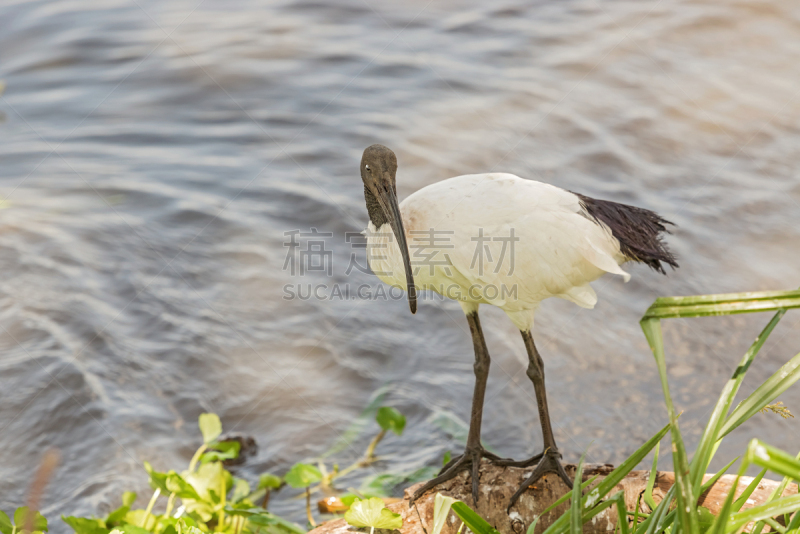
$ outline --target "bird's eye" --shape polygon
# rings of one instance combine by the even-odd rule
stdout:
[[[365,165],[365,170],[368,172],[372,171],[371,170],[369,166],[370,165]]]

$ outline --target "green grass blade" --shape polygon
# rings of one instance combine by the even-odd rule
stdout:
[[[736,532],[740,528],[750,522],[764,520],[786,513],[791,513],[800,509],[800,495],[794,495],[778,499],[772,502],[751,508],[731,515],[726,531],[728,533]]]
[[[768,471],[764,468],[751,482],[737,499],[733,503],[731,507],[731,512],[738,512],[750,497]],[[731,493],[735,493],[735,490],[739,488],[737,484]]]
[[[581,485],[583,468],[583,464],[585,457],[585,452],[581,457],[577,466],[573,485],[570,509],[571,516],[570,525],[570,530],[571,534],[582,534],[582,515],[581,510],[582,500]]]
[[[666,425],[643,445],[629,457],[625,460],[599,483],[597,487],[590,491],[586,498],[587,499],[586,508],[594,506],[600,499],[604,497],[632,471],[663,438],[669,430],[672,425]]]
[[[776,521],[772,518],[767,518],[769,519],[764,519],[764,522],[770,526],[773,530],[773,531],[778,532],[782,534],[786,533],[786,528],[781,525]]]
[[[659,319],[645,317],[640,323],[655,358],[670,419],[675,479],[675,485],[678,489],[676,495],[678,515],[681,527],[685,534],[697,534],[699,531],[697,514],[695,505],[697,498],[694,487],[691,482],[688,458],[678,425],[676,412],[670,394],[667,376],[661,327]],[[693,504],[686,507],[687,502]]]
[[[558,499],[552,504],[537,516],[527,530],[527,534],[533,534],[534,531],[539,519],[560,505],[566,502],[572,495],[570,491]],[[585,490],[588,487],[599,477],[596,475],[581,484],[581,491]]]
[[[725,473],[739,458],[738,456],[732,460],[724,467],[709,479],[708,481],[704,482],[700,489],[699,494],[701,495],[713,486]]]
[[[651,511],[655,509],[657,505],[655,503],[652,492],[657,476],[657,466],[659,455],[660,441],[655,448],[653,461],[645,491],[643,495],[644,500],[649,506]]]
[[[627,516],[627,511],[625,506],[624,493],[623,491],[619,491],[607,499],[590,510],[584,512],[580,523],[584,524],[588,522],[608,508],[616,505],[618,513],[618,518],[623,518],[617,521],[617,525],[623,526],[623,534],[627,534],[628,532],[626,516]],[[582,528],[577,532],[582,533]],[[621,510],[622,515],[619,515]]]
[[[629,534],[629,530],[627,516],[627,509],[623,491],[619,491],[608,499],[615,503],[617,510],[618,524],[620,528],[620,534]]]
[[[664,428],[652,437],[633,454],[623,462],[600,482],[597,487],[591,490],[583,499],[585,502],[584,509],[593,509],[598,502],[602,499],[629,473],[631,472],[664,437],[672,425],[666,425]],[[572,515],[570,510],[556,520],[544,533],[553,534],[568,531]]]
[[[781,496],[790,481],[800,479],[800,454],[794,457],[785,452],[764,443],[754,438],[749,444],[744,461],[753,463],[785,476],[782,482],[772,493],[767,501],[760,506],[740,513],[743,514],[758,507],[770,511],[770,506],[782,500]],[[766,517],[759,519],[752,530],[753,534],[761,534],[765,523],[771,524]],[[790,513],[800,508],[800,502],[793,510],[775,513]]]
[[[784,298],[792,298],[796,296],[800,296],[800,289],[796,290],[776,290],[753,292],[745,292],[721,294],[669,297],[661,297],[656,300],[653,306],[690,306],[704,304],[711,304],[732,302],[746,300],[770,300]]]
[[[691,468],[692,483],[696,489],[701,485],[702,479],[715,452],[715,445],[720,437],[720,432],[733,400],[738,392],[744,377],[750,365],[765,342],[785,313],[784,309],[775,314],[772,319],[759,335],[743,357],[734,373],[725,386],[710,417],[693,458]]]
[[[708,533],[709,534],[722,534],[726,531],[726,527],[728,524],[728,520],[731,515],[731,509],[734,498],[735,491],[738,487],[741,475],[741,474],[745,472],[749,464],[746,457],[745,457],[732,487],[732,489],[728,494],[719,512]]]
[[[786,527],[787,533],[797,529],[800,529],[800,512],[796,512],[788,523]]]
[[[738,405],[727,419],[720,430],[719,438],[722,438],[767,405],[773,401],[800,378],[800,352],[783,366],[748,397]]]
[[[746,460],[763,468],[767,468],[771,471],[791,478],[795,480],[800,480],[800,461],[791,455],[781,450],[767,444],[758,439],[754,439],[749,443],[746,455]]]
[[[464,503],[460,501],[457,501],[452,504],[451,508],[456,514],[474,534],[500,534],[497,530],[492,527],[489,523]]]
[[[635,504],[635,508],[634,510],[632,522],[634,531],[638,528],[639,522],[641,503],[642,497],[639,495]],[[626,523],[627,525],[627,515],[625,515]],[[623,517],[622,515],[617,517]],[[651,511],[652,513],[652,508]]]
[[[656,532],[663,532],[663,523],[665,515],[669,512],[670,506],[674,498],[675,488],[673,485],[668,491],[664,498],[646,520],[641,525],[637,531],[640,532],[644,530],[645,534],[652,534]]]
[[[800,307],[800,289],[790,291],[773,291],[746,293],[718,295],[709,295],[686,297],[669,297],[657,299],[644,315],[643,320],[685,317],[713,316],[772,311]]]
[[[782,481],[773,491],[765,502],[765,504],[773,501],[781,496],[792,479],[792,477],[786,476]],[[751,534],[760,534],[764,526],[764,522],[758,522],[754,527]],[[795,460],[800,460],[800,452],[795,458]]]

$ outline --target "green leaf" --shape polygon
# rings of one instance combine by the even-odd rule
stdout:
[[[143,509],[137,509],[129,512],[126,515],[121,527],[115,527],[118,529],[123,530],[128,526],[140,526],[146,530],[154,529],[157,522],[157,517]]]
[[[123,493],[122,498],[122,505],[125,506],[131,506],[135,501],[138,495],[134,492],[127,491]]]
[[[12,523],[8,515],[4,512],[0,510],[0,533],[5,534],[11,534],[13,529]]]
[[[710,529],[717,517],[707,508],[698,506],[698,510],[699,524],[701,532],[706,532]]]
[[[404,429],[406,422],[406,418],[399,411],[394,408],[384,406],[379,409],[376,416],[376,420],[380,426],[385,431],[393,431],[396,435],[401,435]]]
[[[265,473],[260,476],[259,480],[258,489],[279,489],[284,481],[280,477],[269,473]]]
[[[250,487],[249,483],[245,480],[240,478],[234,478],[233,492],[230,498],[230,502],[236,503],[240,501],[246,497],[250,492]]]
[[[129,524],[125,525],[117,529],[124,534],[150,534],[150,531],[141,527]]]
[[[457,499],[437,493],[435,496],[433,518],[433,526],[431,534],[440,534],[444,526],[452,505]]]
[[[143,466],[149,475],[149,480],[150,486],[154,489],[160,489],[164,493],[169,495],[170,491],[167,487],[166,482],[169,474],[155,471],[149,462],[145,461]]]
[[[170,471],[167,476],[166,483],[167,493],[174,493],[182,499],[189,499],[200,500],[201,498],[197,490],[193,487],[191,483],[186,480],[174,471]]]
[[[344,505],[349,506],[347,507],[352,506],[353,502],[361,497],[352,493],[347,493],[340,496],[340,499]]]
[[[108,534],[109,529],[102,527],[102,520],[91,518],[68,517],[62,516],[62,520],[74,530],[78,534]]]
[[[449,450],[445,452],[442,463],[443,466],[448,464],[451,460],[452,454]]]
[[[204,413],[199,416],[198,422],[203,438],[205,444],[210,444],[220,436],[222,432],[222,426],[219,417],[213,413]]]
[[[203,530],[199,529],[195,521],[189,517],[182,517],[175,524],[176,530],[184,534],[204,534]]]
[[[500,534],[497,530],[492,527],[487,521],[480,516],[464,503],[459,501],[453,503],[451,508],[456,514],[474,534]]]
[[[122,506],[109,513],[105,520],[106,527],[113,527],[122,524],[126,515],[129,511],[131,506],[137,497],[137,494],[133,492],[124,492],[122,498]]]
[[[194,473],[184,472],[182,477],[174,473],[170,473],[169,483],[177,490],[187,492],[187,497],[181,497],[182,499],[189,498],[201,500],[215,504],[220,502],[221,492],[227,493],[233,482],[230,473],[223,469],[222,463],[214,462],[213,463],[203,464]],[[189,488],[185,483],[187,483],[192,486]],[[191,496],[193,490],[195,496]]]
[[[210,450],[202,455],[200,459],[201,463],[206,463],[212,461],[221,461],[238,458],[241,445],[238,441],[230,440],[232,441],[214,442],[208,445]]]
[[[364,527],[382,529],[400,529],[403,523],[401,515],[393,512],[385,507],[383,500],[379,498],[371,498],[367,500],[356,500],[345,514],[344,518],[349,525],[357,527]]]
[[[18,532],[25,528],[27,524],[29,509],[26,505],[21,507],[17,508],[14,514],[14,521]],[[48,526],[47,521],[39,511],[33,512],[33,531],[48,531]]]
[[[287,483],[294,488],[304,488],[318,482],[322,479],[322,475],[318,468],[310,464],[296,463],[289,471],[284,478]]]

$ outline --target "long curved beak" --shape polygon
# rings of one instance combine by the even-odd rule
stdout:
[[[394,191],[390,186],[385,189],[379,187],[377,198],[386,216],[389,221],[398,244],[403,258],[406,278],[408,299],[411,313],[415,315],[417,308],[417,297],[406,239],[398,202]]]

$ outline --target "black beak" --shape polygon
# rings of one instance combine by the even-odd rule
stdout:
[[[392,187],[380,188],[379,186],[377,198],[392,228],[403,258],[407,285],[407,292],[411,313],[415,315],[417,308],[417,301],[416,292],[405,234],[398,203],[395,192]]]

